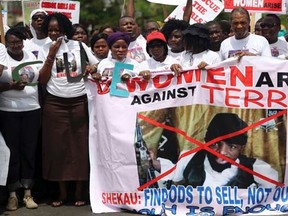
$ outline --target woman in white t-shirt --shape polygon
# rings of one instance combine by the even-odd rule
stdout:
[[[72,23],[66,16],[60,13],[54,13],[47,16],[42,25],[43,31],[51,38],[52,42],[43,47],[43,53],[40,53],[39,58],[45,62],[40,70],[40,82],[46,85],[47,91],[43,107],[43,132],[42,136],[43,166],[43,178],[50,181],[54,181],[58,182],[59,188],[59,196],[57,200],[51,203],[53,207],[58,207],[64,204],[68,197],[67,188],[67,181],[75,182],[75,206],[82,206],[86,204],[84,189],[85,184],[89,178],[88,130],[88,106],[86,92],[82,74],[93,68],[91,64],[99,63],[91,52],[89,48],[82,42],[71,40],[72,36]],[[90,65],[86,67],[88,61]]]
[[[217,63],[221,61],[220,56],[216,52],[209,50],[210,42],[208,29],[203,24],[195,23],[197,24],[190,25],[187,29],[183,31],[183,40],[185,52],[182,56],[179,64],[172,64],[171,68],[175,73],[179,75],[183,69],[188,68],[197,68],[204,69],[208,65]]]
[[[40,107],[38,97],[38,91],[37,82],[39,73],[35,63],[36,59],[32,52],[26,52],[23,48],[23,40],[25,40],[25,36],[19,28],[12,28],[7,31],[5,36],[7,51],[7,64],[0,78],[0,130],[10,151],[9,171],[8,172],[7,185],[9,193],[9,197],[6,209],[11,211],[18,209],[18,199],[16,194],[17,188],[24,188],[24,195],[23,202],[28,209],[33,209],[38,207],[31,195],[31,189],[34,183],[35,165],[36,151],[38,140],[38,134],[40,127]],[[17,69],[17,66],[30,62],[32,62]]]
[[[143,77],[148,79],[151,77],[147,75],[149,74],[139,74],[139,63],[135,60],[131,58],[127,57],[128,49],[130,42],[130,37],[127,33],[121,32],[114,32],[108,36],[107,41],[109,47],[112,55],[108,55],[108,57],[102,60],[98,65],[97,73],[93,75],[93,78],[97,80],[101,79],[101,77],[105,77],[109,79],[113,76],[112,75],[115,65],[116,61],[117,62],[134,65],[133,70],[126,70],[122,71],[121,75],[121,79],[124,81],[129,79],[132,76],[138,75],[143,75]]]

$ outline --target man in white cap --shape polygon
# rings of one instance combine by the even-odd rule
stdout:
[[[33,53],[36,57],[37,59],[38,55],[40,49],[41,50],[44,44],[51,41],[49,37],[43,33],[42,28],[41,30],[42,24],[47,15],[47,13],[45,10],[41,9],[36,9],[32,11],[30,15],[30,30],[33,36],[34,37],[30,40],[26,40],[24,43],[24,49]]]

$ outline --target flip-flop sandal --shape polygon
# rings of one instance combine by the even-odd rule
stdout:
[[[80,200],[76,201],[74,204],[74,206],[79,207],[85,206],[86,205],[86,201]]]
[[[53,201],[51,204],[52,207],[59,207],[65,204],[66,201],[62,200],[56,200],[58,201]]]

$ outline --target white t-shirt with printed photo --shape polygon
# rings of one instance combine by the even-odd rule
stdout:
[[[278,39],[276,43],[270,44],[269,44],[271,49],[271,53],[273,57],[277,57],[283,59],[285,59],[286,56],[288,56],[288,43],[286,41]]]
[[[146,60],[150,58],[150,57],[146,51],[146,39],[140,34],[135,41],[130,42],[129,47],[128,45],[128,50],[127,57],[135,60],[139,63]]]
[[[68,53],[68,59],[69,71],[71,78],[76,76],[81,75],[81,59],[79,41],[70,40],[66,43],[64,39],[56,55],[55,61],[54,61],[53,65],[50,79],[47,84],[46,88],[49,93],[55,96],[66,98],[70,98],[77,97],[84,95],[86,92],[84,84],[84,80],[82,79],[78,82],[68,82],[66,72],[64,61],[64,53]],[[90,64],[95,64],[99,62],[87,46],[86,44],[82,43],[83,47],[86,52],[87,57]],[[49,52],[49,48],[52,42],[45,44],[43,50],[39,54],[38,58],[45,61],[47,53]]]
[[[24,81],[31,84],[32,83],[36,85],[30,86],[25,86],[23,90],[15,90],[13,89],[6,91],[1,92],[0,97],[0,110],[5,111],[11,111],[15,112],[36,110],[40,108],[38,97],[38,90],[37,83],[39,75],[39,71],[38,70],[39,64],[31,64],[21,68],[18,73],[20,80]],[[0,82],[5,83],[13,83],[12,73],[13,69],[21,63],[32,62],[36,61],[36,57],[31,53],[23,50],[24,54],[23,59],[19,61],[15,60],[8,55],[8,61],[7,68],[3,70],[2,76],[0,78]]]
[[[267,39],[262,36],[253,34],[249,34],[246,38],[240,39],[236,39],[235,36],[230,37],[226,39],[221,43],[220,52],[220,56],[222,60],[224,60],[228,58],[233,57],[236,52],[241,51],[245,51],[256,54],[256,55],[261,56],[271,56],[271,52],[269,44],[267,40]]]

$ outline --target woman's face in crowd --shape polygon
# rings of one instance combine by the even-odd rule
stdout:
[[[88,36],[85,30],[81,27],[77,27],[75,32],[73,36],[72,37],[73,40],[80,41],[86,44],[88,43]]]
[[[111,50],[111,54],[113,58],[119,61],[122,61],[125,57],[126,59],[126,56],[128,52],[128,45],[124,40],[120,39],[121,40],[118,40],[112,45]]]
[[[57,20],[54,19],[50,21],[48,27],[48,34],[49,38],[53,41],[57,40],[58,37],[63,36],[64,36],[64,33],[60,31],[59,25]]]
[[[107,43],[105,39],[100,39],[96,41],[93,47],[93,51],[97,58],[103,59],[107,57],[109,50],[108,44]]]
[[[22,51],[24,46],[23,44],[23,40],[19,38],[14,35],[9,35],[7,40],[6,43],[8,53],[15,54],[13,55],[18,55],[22,53],[24,51]]]
[[[171,49],[172,52],[180,52],[184,50],[184,49],[182,41],[182,35],[181,31],[176,29],[177,30],[173,30],[169,38],[168,39],[168,44]]]
[[[149,43],[149,48],[148,48],[150,56],[151,55],[153,59],[157,61],[162,62],[166,59],[165,50],[165,48],[163,42],[162,42],[158,40],[154,40]]]

